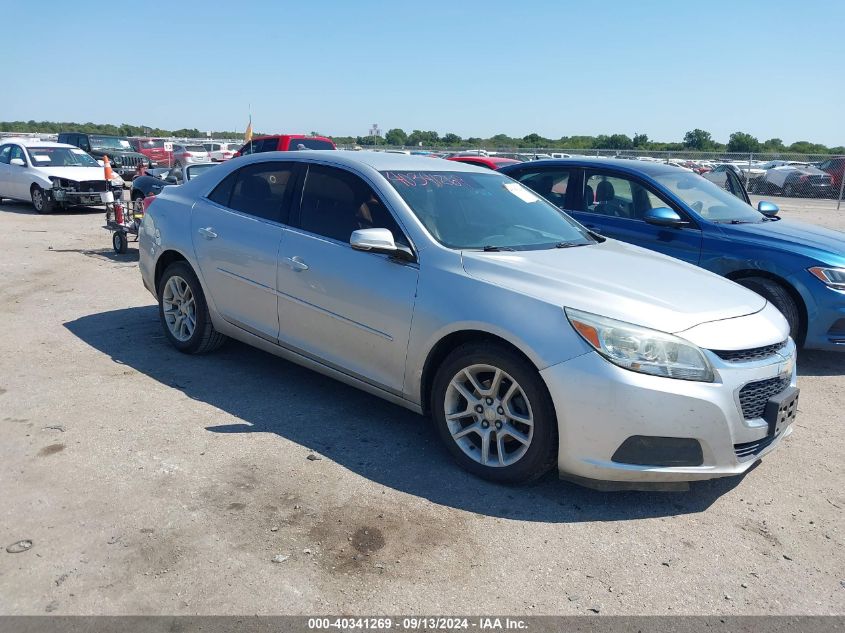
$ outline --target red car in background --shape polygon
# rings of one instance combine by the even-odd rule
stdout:
[[[335,143],[327,137],[299,135],[269,135],[256,137],[246,143],[235,153],[235,157],[256,153],[275,151],[318,150],[337,150]]]
[[[161,138],[130,138],[129,141],[134,151],[138,152],[146,156],[162,167],[169,166],[173,163],[172,151],[165,150],[165,144],[166,140]]]
[[[831,175],[832,182],[832,186],[837,196],[842,186],[843,174],[845,171],[845,157],[840,156],[822,161],[814,164],[817,167],[823,171]]]
[[[447,158],[447,160],[465,163],[487,168],[493,170],[497,170],[507,165],[516,164],[522,162],[517,160],[492,156],[482,156],[455,156]]]

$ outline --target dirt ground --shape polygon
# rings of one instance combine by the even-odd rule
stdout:
[[[28,205],[3,202],[0,217],[0,614],[313,614],[318,613],[459,614],[845,614],[845,354],[802,353],[799,360],[801,403],[797,428],[781,447],[743,478],[700,483],[685,493],[599,493],[549,477],[530,487],[501,487],[472,478],[454,465],[423,418],[267,354],[233,343],[210,357],[188,357],[171,348],[160,329],[153,299],[141,286],[135,244],[125,256],[114,255],[98,209],[37,216]],[[845,214],[829,201],[779,202],[786,216],[845,230]],[[5,547],[26,538],[34,543],[29,551],[8,554]]]

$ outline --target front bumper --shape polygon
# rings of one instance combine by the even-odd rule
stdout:
[[[48,200],[67,205],[74,205],[97,206],[104,204],[103,194],[106,192],[84,192],[76,191],[65,187],[57,188],[53,188],[44,190]],[[107,190],[113,193],[115,199],[119,199],[122,191],[122,186],[118,187],[112,186]]]
[[[807,311],[807,330],[804,342],[804,348],[811,349],[845,352],[845,291],[837,290],[825,285],[807,271],[803,270],[787,279],[796,288],[801,295]]]
[[[742,474],[760,458],[775,449],[792,428],[788,426],[771,440],[767,422],[761,418],[745,420],[738,395],[747,383],[788,375],[790,386],[796,386],[795,345],[790,339],[780,355],[761,361],[730,363],[705,350],[716,372],[716,382],[706,383],[655,377],[626,370],[611,363],[594,351],[542,370],[541,374],[549,389],[557,412],[559,435],[558,469],[562,474],[590,480],[649,483],[684,482]],[[695,438],[701,445],[702,463],[696,466],[649,466],[615,462],[612,458],[621,445],[633,435],[666,438]],[[761,448],[749,454],[747,446],[758,442]]]

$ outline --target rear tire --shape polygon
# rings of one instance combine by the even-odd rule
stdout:
[[[158,292],[160,321],[168,340],[181,352],[191,354],[204,354],[215,350],[225,343],[227,337],[214,329],[202,288],[196,275],[188,263],[184,261],[177,261],[170,265],[165,271],[159,284]]]
[[[557,418],[549,393],[536,368],[515,351],[499,343],[481,341],[461,345],[449,354],[439,368],[433,382],[430,407],[439,434],[452,456],[463,468],[480,477],[502,483],[521,483],[535,480],[550,470],[557,460],[558,437]]]
[[[31,189],[31,198],[33,206],[38,214],[48,214],[54,211],[56,204],[52,201],[48,200],[47,195],[41,187],[37,185],[33,185]]]
[[[762,296],[776,307],[786,319],[790,328],[790,335],[797,344],[803,339],[800,310],[796,302],[788,290],[778,282],[762,277],[747,277],[736,280],[736,282]]]
[[[788,184],[784,186],[783,191],[783,195],[787,197],[794,197],[795,193],[795,190],[793,185],[792,184]]]

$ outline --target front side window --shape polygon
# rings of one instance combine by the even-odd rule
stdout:
[[[291,163],[275,162],[267,162],[248,165],[239,170],[233,184],[230,198],[226,207],[263,219],[275,221],[287,221],[282,216],[282,209],[286,191],[293,181],[293,167]]]
[[[258,152],[265,152],[276,151],[278,146],[278,138],[268,138],[263,140],[256,144],[258,147],[253,151]]]
[[[4,164],[8,164],[10,160],[11,149],[11,145],[7,145],[0,147],[0,163]]]
[[[16,145],[12,145],[11,148],[10,160],[19,159],[24,161],[24,164],[26,164],[26,160],[24,151],[21,147]]]
[[[670,206],[651,191],[637,181],[620,176],[591,171],[587,171],[585,175],[584,198],[584,210],[596,214],[627,219],[642,220],[646,212],[650,209]]]
[[[385,228],[391,231],[397,244],[408,246],[408,240],[385,205],[368,184],[355,175],[339,169],[318,165],[309,165],[302,193],[299,224],[301,229],[319,235],[347,243],[355,230],[373,228]]]
[[[742,200],[706,179],[696,174],[688,172],[672,172],[653,176],[654,180],[670,191],[690,208],[707,220],[718,222],[756,223],[764,221],[765,217]]]
[[[384,171],[382,173],[434,238],[446,247],[458,249],[525,250],[584,245],[595,243],[594,239],[572,219],[553,205],[522,185],[501,174],[447,171]]]

